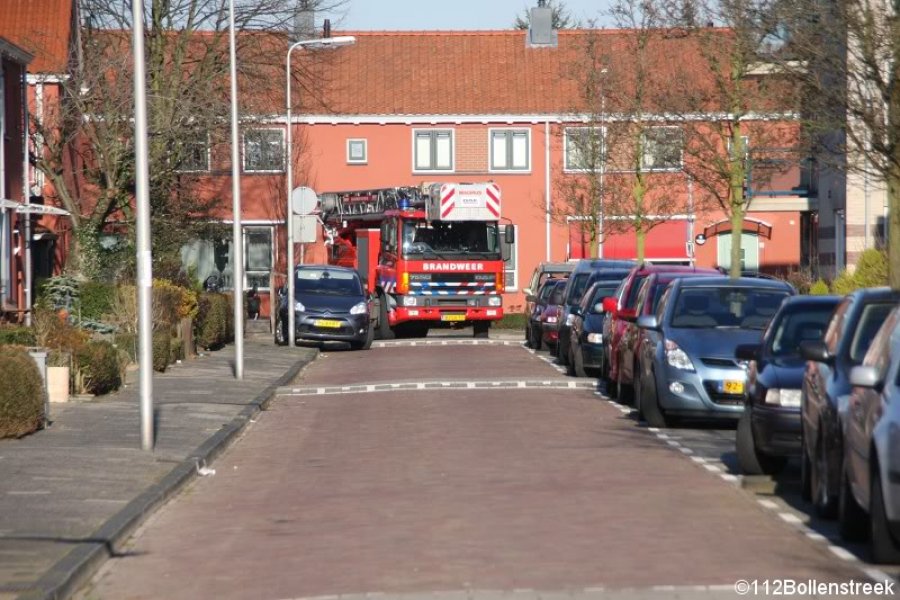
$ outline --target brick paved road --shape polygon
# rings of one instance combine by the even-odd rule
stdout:
[[[409,382],[570,381],[529,351],[509,346],[409,346],[396,344],[363,353],[328,352],[304,374],[215,466],[216,475],[201,480],[151,521],[131,543],[127,555],[110,561],[83,598],[298,598],[337,594],[387,593],[414,596],[444,590],[469,590],[472,597],[495,598],[500,594],[472,590],[520,590],[521,597],[538,597],[532,590],[569,591],[580,597],[603,597],[592,588],[604,588],[623,598],[663,597],[674,589],[686,596],[727,597],[736,579],[790,578],[840,582],[863,579],[861,573],[774,516],[736,485],[727,483],[650,433],[589,389],[502,389],[435,388],[306,395],[292,393],[342,385]]]

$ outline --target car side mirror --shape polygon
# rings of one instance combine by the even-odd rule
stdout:
[[[571,307],[570,313],[574,315],[581,315],[581,308],[579,305],[575,305]]]
[[[613,297],[608,297],[603,299],[602,303],[605,310],[605,312],[614,313],[616,312],[618,304],[617,299]]]
[[[851,369],[849,377],[851,385],[859,387],[878,389],[882,386],[879,373],[875,367],[863,365],[854,367]]]
[[[607,312],[604,306],[604,304],[602,301],[595,304],[594,304],[593,308],[593,312],[599,314],[603,314]]]
[[[759,344],[743,344],[736,347],[735,354],[736,358],[740,360],[750,361],[754,361],[758,359],[759,351],[761,347]]]
[[[820,340],[808,340],[800,343],[799,347],[801,356],[807,360],[829,364],[834,363],[834,357],[830,355],[824,342]]]
[[[644,315],[637,318],[636,324],[639,328],[651,330],[660,330],[660,325],[656,316],[654,315]]]
[[[506,244],[511,245],[515,243],[515,226],[511,224],[506,224],[504,235]]]

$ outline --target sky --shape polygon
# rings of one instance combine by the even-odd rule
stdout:
[[[448,29],[464,30],[475,29],[509,29],[518,15],[523,15],[529,8],[537,5],[536,0],[348,0],[343,17],[338,20],[340,30],[425,30]],[[565,0],[564,4],[572,16],[580,20],[602,18],[601,12],[608,4],[603,0]]]

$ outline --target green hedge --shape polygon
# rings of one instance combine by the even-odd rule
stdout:
[[[195,340],[198,347],[206,349],[218,349],[233,339],[233,320],[229,295],[217,293],[203,293],[199,299],[199,308],[197,317],[194,322],[195,330]]]
[[[524,330],[527,323],[527,319],[525,315],[521,313],[506,313],[500,321],[494,323],[493,327],[500,329]]]
[[[93,321],[99,321],[105,316],[111,313],[116,293],[116,289],[114,285],[95,281],[85,281],[80,284],[79,291],[80,316],[82,320]]]
[[[828,295],[830,292],[828,285],[823,279],[819,279],[811,285],[808,293],[811,295]]]
[[[105,341],[91,341],[77,351],[75,358],[76,367],[81,379],[83,391],[90,394],[101,395],[117,390],[121,385],[121,376],[117,348],[112,344]]]
[[[137,350],[138,339],[136,333],[125,332],[116,334],[114,343],[120,351],[124,351],[127,355],[131,363],[136,363],[138,351]]]
[[[3,383],[0,387],[0,438],[9,437],[20,437],[36,430],[41,426],[43,419],[44,393],[42,378],[34,361],[24,350],[8,347],[0,347],[0,379]]]
[[[33,329],[21,326],[11,326],[5,325],[0,327],[0,345],[36,346],[36,337]]]
[[[171,335],[166,331],[155,331],[153,334],[153,369],[161,373],[165,371],[171,362]]]

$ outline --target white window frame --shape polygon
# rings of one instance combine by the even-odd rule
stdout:
[[[285,170],[285,130],[281,128],[255,128],[245,131],[243,135],[242,146],[243,151],[242,156],[242,163],[243,171],[247,173],[283,173]],[[281,153],[280,151],[281,162],[280,167],[275,169],[249,169],[247,163],[247,158],[248,154],[247,147],[249,135],[256,132],[277,132],[280,137],[280,141]]]
[[[455,130],[451,128],[429,128],[425,129],[412,129],[412,169],[413,173],[450,173],[455,171]],[[450,141],[450,164],[449,168],[420,167],[417,163],[417,141],[419,134],[428,133],[431,137],[429,161],[434,158],[436,151],[434,145],[435,135],[439,133],[449,133]]]
[[[519,243],[519,225],[513,225],[515,232],[515,240],[510,249],[510,261],[514,263],[512,269],[507,269],[504,263],[504,293],[514,292],[518,291],[518,281],[519,259],[518,255]],[[502,227],[500,232],[501,240],[504,235]]]
[[[564,172],[571,173],[584,173],[591,172],[591,169],[576,167],[571,164],[569,142],[570,132],[577,130],[593,130],[599,132],[601,143],[601,152],[603,158],[599,167],[593,172],[601,172],[605,170],[604,167],[607,149],[607,128],[604,126],[596,126],[585,125],[577,126],[565,127],[564,131],[563,148],[563,162]]]
[[[346,160],[347,164],[367,164],[368,160],[367,138],[348,138],[346,146]],[[357,158],[353,157],[352,152],[352,148],[354,144],[362,144],[362,158]]]
[[[244,248],[244,285],[245,289],[250,289],[249,279],[250,273],[261,273],[266,272],[269,276],[265,286],[258,287],[258,291],[269,291],[270,287],[271,275],[274,269],[275,259],[274,251],[275,235],[273,226],[253,225],[246,225],[242,227],[242,237]],[[263,230],[268,231],[270,240],[269,251],[269,260],[270,264],[268,271],[254,270],[251,271],[249,264],[249,247],[250,243],[248,234],[249,232]]]
[[[641,163],[643,171],[650,172],[675,172],[683,170],[684,150],[684,133],[681,127],[674,125],[665,125],[661,126],[652,126],[641,130],[642,142],[641,146],[642,150]],[[658,131],[661,130],[673,130],[677,131],[680,139],[679,156],[676,166],[670,166],[656,167],[648,164],[648,142],[647,133],[651,131]]]
[[[203,143],[206,157],[205,165],[201,169],[192,168],[192,166],[186,166],[182,165],[178,167],[178,172],[183,173],[197,173],[208,172],[210,171],[211,153],[211,148],[209,134],[205,133],[204,135],[198,137],[196,141],[197,144]],[[190,144],[190,140],[185,143]]]
[[[489,172],[516,173],[521,173],[526,174],[531,172],[531,128],[518,127],[520,128],[489,128],[488,133],[488,140],[489,154],[488,158],[489,168]],[[507,146],[506,156],[507,160],[507,166],[501,167],[494,166],[494,151],[495,135],[501,133],[506,134]],[[526,146],[525,155],[525,164],[522,166],[517,166],[513,164],[513,147],[509,142],[514,135],[524,133]]]

